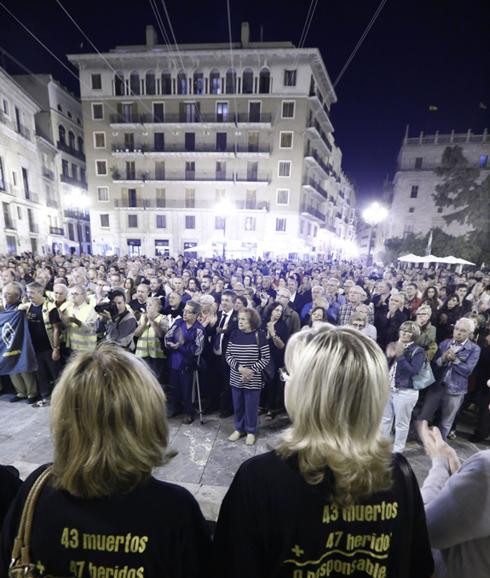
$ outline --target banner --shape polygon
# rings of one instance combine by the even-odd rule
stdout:
[[[0,375],[6,375],[37,370],[37,362],[28,327],[28,323],[24,311],[13,310],[0,312]]]

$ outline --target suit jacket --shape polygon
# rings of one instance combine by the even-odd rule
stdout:
[[[234,310],[233,310],[223,335],[221,350],[221,355],[224,355],[231,335],[234,331],[238,329],[238,313]],[[218,315],[216,323],[212,329],[210,329],[209,334],[211,337],[211,341],[213,348],[213,353],[215,348],[214,343],[215,339],[218,335],[216,330],[217,330],[220,324],[224,312],[222,310]]]

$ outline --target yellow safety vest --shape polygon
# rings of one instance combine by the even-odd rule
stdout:
[[[138,337],[135,355],[142,358],[159,358],[161,359],[166,357],[164,352],[162,349],[159,337],[156,336],[153,325],[145,327],[145,328],[142,334]],[[163,315],[159,314],[155,319],[155,323],[159,324],[163,318]]]
[[[97,343],[95,328],[95,325],[91,333],[87,333],[85,329],[74,324],[70,324],[67,331],[67,345],[73,352],[81,352],[94,351]],[[70,304],[66,311],[66,315],[70,317],[74,315],[85,325],[89,318],[94,316],[94,309],[89,303],[85,303],[78,307],[76,313],[74,310],[74,305]]]

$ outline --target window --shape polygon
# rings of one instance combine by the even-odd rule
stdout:
[[[107,174],[107,161],[103,160],[96,160],[96,175],[99,176],[106,176]]]
[[[108,187],[97,187],[97,200],[100,202],[108,202],[109,200],[109,191]]]
[[[165,180],[165,161],[155,161],[155,179],[158,180]]]
[[[98,90],[102,89],[102,85],[101,74],[91,74],[91,85],[93,90]]]
[[[195,151],[195,133],[191,133],[187,132],[185,134],[185,150],[190,152]]]
[[[480,155],[479,160],[479,167],[482,168],[487,168],[488,164],[488,155]]]
[[[17,179],[17,175],[16,171],[12,171],[12,179],[14,187],[17,187],[18,184]],[[0,188],[2,188],[3,175],[1,174],[2,172],[1,164],[1,160],[0,158]]]
[[[295,69],[289,70],[287,68],[284,72],[284,86],[296,86],[297,70]]]
[[[155,240],[155,254],[156,256],[160,256],[169,257],[170,254],[169,249],[169,240]]]
[[[95,120],[103,120],[104,118],[104,113],[103,104],[92,103],[92,119]]]
[[[270,91],[270,71],[267,69],[262,69],[259,74],[259,93],[264,94],[268,94]]]
[[[285,132],[281,131],[280,134],[280,141],[279,148],[284,149],[289,149],[293,147],[293,132]]]
[[[422,169],[423,159],[423,157],[416,157],[415,160],[415,169]]]
[[[9,229],[13,229],[15,228],[12,220],[10,216],[10,211],[9,204],[4,202],[2,202],[2,206],[4,219],[5,228]]]
[[[258,177],[258,162],[256,161],[248,161],[247,164],[247,180],[250,181],[257,181]]]
[[[148,95],[152,95],[156,94],[156,85],[155,74],[152,72],[147,72],[145,78],[145,86],[146,94]]]
[[[188,180],[195,180],[195,162],[191,161],[187,161],[186,163],[185,161],[185,179]]]
[[[6,189],[5,182],[5,178],[3,164],[3,160],[4,159],[0,158],[0,190],[4,190]]]
[[[26,168],[22,167],[22,173],[24,189],[26,199],[30,199],[30,193],[29,180],[28,171]]]
[[[163,229],[167,228],[166,227],[166,215],[156,215],[156,228]]]
[[[247,69],[243,72],[242,79],[242,93],[245,94],[251,94],[253,93],[253,89],[254,77],[253,72],[251,69]]]
[[[132,188],[128,189],[128,206],[134,208],[138,206],[137,196],[137,192],[135,188]]]
[[[128,151],[133,151],[135,148],[135,144],[134,133],[124,133],[124,148]]]
[[[210,74],[209,80],[210,88],[210,93],[213,94],[220,94],[221,92],[221,81],[219,71],[213,70]]]
[[[59,125],[58,130],[59,144],[62,146],[66,146],[66,131],[63,125]]]
[[[184,72],[180,72],[177,76],[177,91],[179,95],[183,95],[187,94],[187,78],[185,73]]]
[[[246,191],[246,195],[245,208],[248,210],[254,210],[257,208],[256,191],[254,190],[248,190]]]
[[[126,179],[129,180],[135,180],[136,178],[135,161],[126,161]]]
[[[73,241],[75,240],[74,233],[74,228],[73,223],[69,222],[68,225],[68,234],[69,240]]]
[[[138,226],[138,215],[134,215],[130,214],[129,216],[128,214],[128,228],[137,228]]]
[[[225,219],[224,217],[216,216],[215,219],[215,230],[224,230],[225,228]]]
[[[154,148],[155,152],[161,152],[165,150],[165,146],[164,133],[157,132],[159,133],[154,133]]]
[[[295,115],[295,101],[282,101],[282,115],[281,115],[283,119],[294,119]]]
[[[94,148],[99,149],[103,149],[106,147],[105,136],[105,132],[94,132]]]
[[[121,96],[125,94],[125,83],[124,76],[122,72],[117,72],[114,78],[114,87],[115,95],[117,96]]]
[[[72,163],[71,166],[71,173],[72,177],[74,180],[78,180],[78,167],[76,164]]]
[[[185,228],[188,229],[195,229],[195,216],[185,216]]]
[[[228,118],[229,107],[228,102],[217,102],[216,105],[216,121],[219,122],[227,122]]]
[[[59,103],[57,106],[57,110],[62,113],[63,111],[63,109],[61,105]]]
[[[185,207],[188,208],[195,208],[195,190],[193,189],[185,189]]]
[[[196,94],[204,94],[204,76],[202,72],[195,71],[193,75],[193,93]]]
[[[133,71],[130,75],[130,90],[131,94],[138,95],[140,94],[140,78],[138,73]]]
[[[410,207],[409,209],[409,213],[413,213],[415,212],[415,208],[414,207]]]
[[[228,94],[233,94],[236,92],[237,88],[237,79],[236,72],[231,69],[226,72],[225,83],[225,92]]]
[[[159,208],[164,208],[166,205],[166,190],[162,188],[157,188],[156,191],[156,207]]]
[[[216,150],[222,152],[226,151],[227,147],[227,133],[223,133],[220,132],[216,133]]]
[[[215,201],[218,202],[222,200],[226,197],[226,190],[222,189],[216,189],[215,194]]]
[[[75,136],[73,132],[71,131],[68,132],[69,145],[70,149],[75,150]]]
[[[279,232],[285,232],[286,230],[286,219],[284,218],[276,218],[276,231]]]
[[[410,198],[416,198],[418,197],[418,193],[419,187],[416,185],[415,185],[411,187]]]
[[[259,141],[260,135],[258,131],[250,131],[248,134],[248,152],[258,152],[259,150]]]
[[[245,230],[248,231],[255,231],[256,229],[256,218],[254,217],[246,217],[245,220]]]
[[[162,73],[161,76],[161,92],[163,95],[167,95],[171,94],[171,84],[172,86],[171,79],[171,74],[169,73]]]
[[[164,122],[164,114],[165,110],[164,107],[164,103],[153,103],[153,122],[158,123]]]
[[[286,207],[289,203],[289,189],[277,189],[276,194],[276,204],[281,205],[286,205]]]
[[[70,176],[69,175],[69,162],[63,159],[62,162],[62,175],[66,177]]]
[[[200,102],[186,102],[179,104],[179,112],[180,122],[193,123],[200,121]]]
[[[216,161],[216,163],[215,176],[217,180],[225,180],[226,178],[226,162],[222,161]]]
[[[253,102],[249,102],[249,121],[252,122],[260,122],[261,120],[261,102],[259,101],[251,101]]]
[[[17,215],[19,220],[22,220],[22,210],[20,206],[17,206]]]
[[[110,227],[110,219],[109,214],[100,214],[100,226],[104,228],[106,228]]]
[[[291,161],[279,161],[278,166],[278,176],[281,177],[290,177],[291,175]]]
[[[8,102],[4,97],[2,100],[2,107],[3,111],[6,116],[9,116],[9,107]]]

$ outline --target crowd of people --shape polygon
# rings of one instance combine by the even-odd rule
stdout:
[[[390,394],[381,425],[385,435],[394,434],[396,452],[404,449],[411,421],[437,420],[444,439],[453,439],[459,412],[473,403],[478,407],[478,422],[472,441],[482,441],[490,434],[490,390],[487,386],[490,345],[490,273],[479,270],[461,274],[445,269],[370,267],[344,262],[304,262],[284,260],[221,259],[145,258],[83,256],[38,258],[27,255],[15,258],[0,257],[0,274],[4,310],[24,309],[37,361],[37,369],[9,375],[16,394],[12,402],[25,400],[36,408],[47,406],[60,371],[72,355],[94,351],[101,340],[116,343],[143,360],[151,368],[167,395],[169,416],[181,415],[187,425],[195,419],[198,396],[204,413],[218,412],[222,418],[234,414],[235,430],[229,438],[233,443],[245,436],[245,444],[254,445],[257,433],[257,416],[262,413],[268,421],[284,411],[284,352],[289,339],[297,332],[324,323],[352,327],[377,342],[386,355],[390,370]],[[415,379],[429,363],[434,379],[427,389],[419,390]]]

